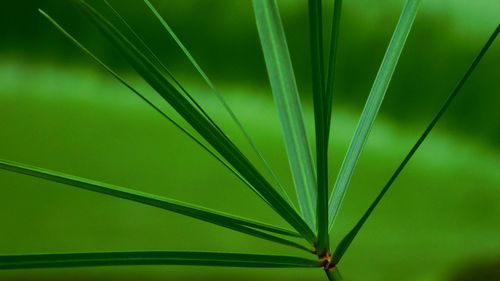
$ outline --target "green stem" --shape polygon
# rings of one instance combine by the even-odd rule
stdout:
[[[329,281],[342,281],[343,279],[339,272],[338,268],[334,267],[333,269],[325,269],[325,272],[327,277]]]

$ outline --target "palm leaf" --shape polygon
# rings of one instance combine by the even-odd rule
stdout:
[[[314,229],[315,221],[315,179],[310,150],[305,128],[300,100],[286,40],[276,0],[253,0],[254,11],[261,43],[273,93],[279,115],[292,174],[302,214],[309,227]]]
[[[167,198],[142,192],[127,188],[112,185],[95,181],[62,173],[16,163],[0,159],[0,169],[35,177],[103,194],[136,202],[170,211],[227,228],[263,239],[304,250],[310,252],[311,250],[304,246],[292,241],[268,234],[259,230],[295,237],[299,236],[295,233],[275,226],[228,214]]]
[[[467,70],[447,99],[443,104],[438,112],[406,156],[373,202],[350,232],[341,240],[334,253],[334,260],[339,262],[358,233],[391,186],[403,170],[424,141],[449,107],[475,69],[497,37],[500,31],[500,24],[497,27]]]
[[[188,100],[164,77],[159,69],[143,54],[117,29],[97,11],[82,0],[77,2],[79,7],[82,11],[99,29],[152,88],[164,99],[222,156],[250,183],[253,190],[308,241],[312,243],[314,240],[314,234],[305,222],[297,213],[266,180],[234,144],[227,138],[208,120],[196,108],[192,103]]]
[[[145,3],[175,42],[185,55],[218,99],[233,121],[241,131],[255,153],[278,185],[281,192],[293,207],[293,203],[279,178],[266,159],[250,135],[244,127],[220,92],[189,51],[158,11],[148,0],[144,0]]]
[[[374,83],[371,90],[355,132],[336,181],[329,203],[329,211],[330,229],[331,229],[340,208],[348,186],[362,151],[381,105],[407,38],[409,34],[418,10],[421,0],[407,0],[394,33],[388,47]]]
[[[269,268],[319,267],[319,262],[298,257],[286,256],[231,253],[203,252],[177,252],[158,251],[154,252],[119,252],[85,253],[49,254],[17,255],[6,255],[0,256],[0,270],[13,269],[59,268],[70,267],[120,266],[143,265],[180,265],[203,266],[240,267]]]

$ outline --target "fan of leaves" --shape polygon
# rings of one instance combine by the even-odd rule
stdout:
[[[334,0],[332,24],[328,47],[325,43],[322,4],[321,0],[308,0],[314,110],[316,158],[314,162],[306,133],[301,103],[285,35],[276,0],[253,0],[255,18],[274,98],[279,116],[294,186],[295,194],[288,194],[273,170],[222,95],[160,14],[148,0],[143,1],[183,52],[240,129],[267,171],[274,178],[271,184],[188,92],[127,22],[108,2],[104,2],[120,24],[115,24],[84,0],[74,1],[82,13],[93,23],[140,76],[189,124],[189,128],[183,127],[132,86],[122,77],[103,62],[44,11],[40,11],[60,32],[125,86],[225,166],[272,209],[287,222],[291,229],[285,229],[274,225],[131,189],[5,160],[0,160],[0,169],[43,179],[151,206],[210,223],[255,237],[295,248],[303,252],[304,257],[234,253],[157,251],[153,252],[120,252],[16,255],[0,256],[0,269],[12,269],[128,265],[182,265],[279,268],[296,267],[322,267],[330,280],[341,280],[338,265],[349,246],[373,211],[449,106],[496,38],[499,32],[498,26],[433,119],[373,202],[352,229],[331,252],[329,237],[356,166],[385,95],[417,13],[421,0],[406,0],[405,4],[358,123],[357,127],[330,195],[328,191],[328,151],[332,111],[333,93],[342,4],[342,0]],[[291,196],[296,196],[299,206],[294,206]]]

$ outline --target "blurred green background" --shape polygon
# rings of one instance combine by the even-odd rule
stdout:
[[[0,15],[0,158],[35,165],[154,193],[282,225],[282,221],[262,202],[218,163],[80,52],[38,14],[37,9],[42,8],[59,20],[101,57],[151,97],[155,96],[99,34],[67,1],[47,0],[27,0],[3,3]],[[500,280],[500,112],[500,46],[497,42],[473,75],[450,110],[394,186],[352,246],[341,264],[346,280],[392,280],[439,281]],[[293,254],[301,253],[207,224],[137,204],[14,174],[0,171],[0,254],[54,252],[150,250],[199,250]],[[361,215],[429,121],[498,23],[500,5],[499,1],[431,0],[424,2],[364,154],[354,178],[332,239],[337,242]],[[152,0],[221,91],[286,184],[291,187],[290,175],[249,0]],[[337,172],[404,0],[345,1],[342,22],[338,76],[335,95],[331,158],[332,181]],[[0,280],[256,280],[325,280],[321,270],[273,270],[172,267],[133,267],[48,270],[0,271]],[[241,135],[186,59],[140,0],[126,1],[110,1],[127,18],[178,77],[251,158],[251,152]],[[279,0],[311,136],[312,124],[306,0]]]

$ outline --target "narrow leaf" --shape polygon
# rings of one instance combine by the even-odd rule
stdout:
[[[342,8],[342,0],[334,0],[333,18],[332,25],[331,35],[330,39],[329,60],[328,72],[326,84],[326,126],[329,130],[330,128],[332,112],[333,98],[334,85],[336,70],[336,66],[338,46],[339,41],[340,25],[341,16]]]
[[[329,130],[326,126],[326,112],[324,70],[323,30],[322,9],[322,0],[309,0],[309,17],[310,35],[312,74],[313,96],[314,108],[316,143],[317,179],[316,222],[318,233],[317,249],[319,257],[327,254],[329,247],[328,224],[328,134]]]
[[[285,229],[244,218],[235,216],[190,204],[179,201],[126,188],[99,182],[62,173],[16,163],[0,159],[0,169],[22,174],[47,180],[103,194],[136,202],[170,211],[237,231],[263,239],[301,249],[310,252],[310,249],[294,242],[256,230],[257,229],[268,231],[273,233],[297,237],[297,234]]]
[[[333,97],[333,93],[336,68],[337,52],[339,39],[342,4],[342,0],[333,0],[333,16],[330,40],[328,73],[326,83],[325,96],[322,102],[325,106],[323,116],[324,114],[324,121],[322,125],[324,132],[318,137],[324,139],[320,142],[317,141],[318,160],[318,188],[323,189],[323,193],[327,192],[325,197],[328,197],[328,152],[330,137],[330,131],[332,115]],[[318,245],[326,244],[325,250],[329,247],[328,241],[329,223],[329,214],[323,215],[321,217],[318,215],[318,223],[321,227],[318,228]],[[318,196],[318,214],[324,212],[328,212],[328,199],[322,199],[327,201],[327,202],[320,206],[320,196]],[[319,221],[323,223],[322,225]]]
[[[229,170],[245,184],[251,186],[233,167],[229,165],[217,154],[199,139],[185,128],[169,116],[162,110],[153,103],[145,96],[132,86],[122,77],[107,65],[75,38],[66,30],[62,27],[51,17],[42,10],[38,11],[47,19],[67,38],[79,48],[113,76],[121,83],[130,90],[151,107],[164,118],[185,134],[192,140],[199,145],[212,156],[220,162],[224,166]]]
[[[151,49],[123,17],[109,2],[105,0],[105,3],[127,28],[152,58],[166,73],[193,104],[215,128],[219,130],[222,135],[229,139],[223,131],[208,114],[186,89],[175,77],[172,73]],[[267,165],[271,173],[277,181],[282,193],[285,195],[289,203],[294,207],[291,200],[276,176],[272,170],[268,165],[266,160],[264,159],[251,139],[249,139],[254,148],[261,158],[263,162]],[[246,184],[250,184],[239,174],[216,154],[208,149],[204,144],[201,144],[208,152],[218,160]],[[171,29],[167,25],[169,32],[171,32],[176,40],[181,46],[182,49],[189,53],[175,35]],[[193,58],[191,58],[194,62],[198,70],[199,67]],[[213,85],[212,84],[213,90],[217,91]],[[241,126],[238,120],[235,121]],[[208,78],[203,72],[204,77]],[[220,99],[224,99],[221,95]],[[160,14],[154,13],[158,16]],[[195,141],[200,144],[198,140]],[[219,92],[216,93],[220,96]],[[245,129],[241,127],[243,131]],[[236,118],[236,116],[232,115]]]
[[[414,145],[388,181],[379,194],[369,207],[361,218],[353,228],[341,241],[337,247],[334,254],[334,260],[339,262],[358,233],[391,186],[403,170],[424,141],[449,107],[466,82],[497,37],[500,31],[500,24],[497,27],[467,70],[463,76],[442,106],[436,115],[424,131],[423,133]]]
[[[188,101],[162,74],[160,70],[142,53],[115,27],[98,12],[82,0],[77,2],[82,11],[99,29],[110,41],[124,57],[153,89],[166,101],[222,156],[250,183],[253,190],[308,241],[310,242],[314,241],[314,234],[304,221],[297,213],[266,180],[234,144],[227,138]]]
[[[223,131],[208,114],[194,98],[178,80],[173,74],[158,57],[130,25],[112,5],[108,1],[104,0],[104,2],[106,5],[112,12],[124,25],[131,33],[134,37],[139,43],[142,48],[146,50],[145,55],[149,58],[161,68],[173,81],[173,82],[196,108],[197,108],[204,117],[227,138],[227,135]]]
[[[220,92],[192,55],[158,11],[148,0],[144,0],[145,3],[155,16],[164,28],[169,34],[191,63],[216,96],[233,121],[243,134],[255,153],[278,185],[281,192],[287,199],[289,203],[293,206],[293,203],[276,173],[265,158],[250,135],[235,114]]]
[[[330,231],[332,227],[341,205],[343,199],[361,153],[381,105],[407,38],[409,34],[418,10],[421,0],[407,0],[381,65],[358,124],[354,135],[343,163],[334,187],[332,195],[330,198],[329,207]]]
[[[158,251],[156,252],[119,252],[85,253],[49,254],[17,255],[6,255],[0,256],[0,270],[50,268],[85,267],[108,266],[167,265],[215,266],[228,267],[278,268],[311,267],[319,267],[318,261],[310,260],[298,257],[286,256],[231,253],[205,252],[176,252]]]
[[[301,210],[304,218],[311,228],[315,228],[315,207],[316,187],[314,170],[311,157],[310,149],[305,128],[300,100],[284,32],[276,0],[253,0],[254,11],[261,43],[273,93],[279,115],[292,174]]]

